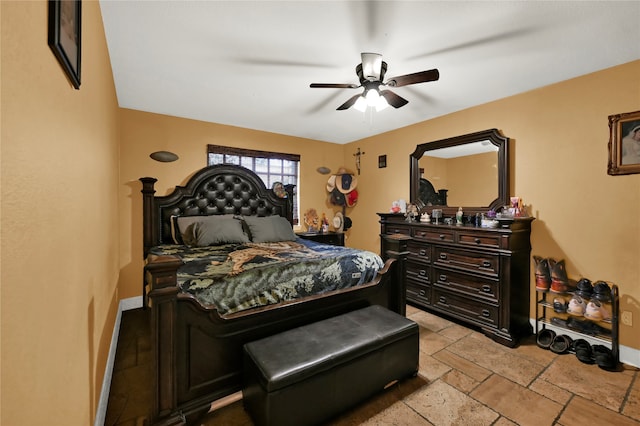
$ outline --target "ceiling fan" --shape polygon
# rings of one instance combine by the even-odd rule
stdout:
[[[380,90],[380,86],[398,87],[439,80],[439,71],[435,69],[413,73],[395,77],[383,82],[387,67],[387,63],[382,60],[382,55],[375,53],[361,53],[361,64],[357,65],[356,71],[360,84],[350,84],[314,83],[310,84],[310,88],[347,88],[356,89],[364,86],[363,93],[354,96],[338,107],[337,110],[345,110],[353,106],[363,112],[367,106],[373,106],[379,110],[389,105],[399,108],[407,104],[407,100],[387,89]]]

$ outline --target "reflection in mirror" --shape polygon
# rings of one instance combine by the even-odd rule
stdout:
[[[462,207],[466,214],[485,211],[489,209],[496,209],[508,203],[508,138],[501,136],[495,128],[484,131],[418,145],[411,155],[411,200],[421,205],[442,207],[446,215],[456,214],[458,207]]]
[[[420,198],[426,205],[473,206],[481,206],[498,197],[498,147],[487,140],[427,151],[419,161],[419,165],[421,173],[420,190]],[[468,170],[482,170],[482,173],[473,174],[473,179],[469,179]],[[432,190],[436,196],[430,195]]]

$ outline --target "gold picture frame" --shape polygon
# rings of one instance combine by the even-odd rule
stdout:
[[[640,111],[612,115],[608,117],[610,132],[610,137],[608,145],[609,150],[608,171],[608,175],[620,175],[640,173]]]

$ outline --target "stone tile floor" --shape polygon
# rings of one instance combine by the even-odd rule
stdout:
[[[420,366],[418,376],[398,383],[375,397],[333,420],[330,424],[337,426],[366,425],[498,425],[550,425],[573,426],[598,425],[640,425],[640,372],[635,367],[625,366],[621,372],[607,372],[594,365],[583,364],[573,354],[558,355],[538,347],[533,336],[514,349],[500,345],[478,332],[409,306],[406,315],[420,325]],[[121,327],[105,424],[109,426],[147,426],[151,397],[150,350],[146,312],[139,309],[124,312]],[[252,421],[243,409],[241,401],[235,401],[206,415],[199,424],[206,426],[219,425],[253,425]]]

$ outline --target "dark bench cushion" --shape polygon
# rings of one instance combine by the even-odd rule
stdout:
[[[351,360],[417,333],[418,325],[410,320],[378,305],[374,305],[369,307],[284,332],[267,338],[246,344],[245,351],[257,366],[261,373],[259,379],[261,385],[268,393],[301,381],[333,367],[338,364],[347,363]]]

